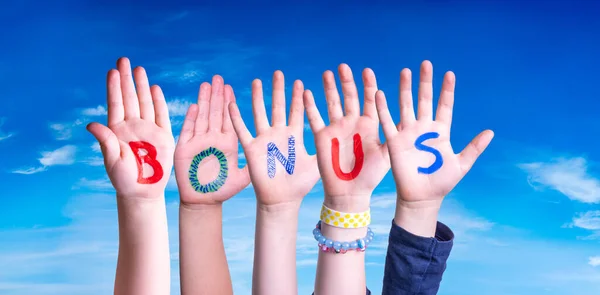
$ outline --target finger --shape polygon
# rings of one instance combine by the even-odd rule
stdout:
[[[119,73],[116,69],[111,69],[107,75],[107,102],[108,112],[108,126],[113,126],[123,121],[124,119],[124,111],[123,98],[121,90]]]
[[[120,78],[121,86],[123,97],[123,101],[125,113],[125,120],[129,119],[140,118],[140,112],[138,100],[132,75],[131,67],[129,59],[125,57],[123,57],[118,60],[117,64],[117,68],[120,74]]]
[[[378,118],[375,99],[375,95],[377,91],[377,83],[376,78],[374,72],[368,68],[363,71],[362,76],[363,83],[364,87],[364,108],[363,113],[364,115],[373,119],[378,120]]]
[[[186,114],[182,128],[180,133],[179,140],[178,142],[187,143],[194,135],[195,122],[197,117],[198,112],[198,108],[199,109],[197,104],[191,104],[188,109]]]
[[[327,101],[328,109],[329,120],[330,124],[336,122],[344,116],[341,105],[339,93],[337,89],[335,80],[334,75],[331,71],[326,71],[323,75],[323,79],[326,101]]]
[[[241,191],[249,185],[251,180],[249,174],[248,165],[247,165],[242,168],[238,169],[237,175],[235,179],[238,181],[237,183],[239,186],[236,191]]]
[[[385,95],[383,91],[380,90],[375,93],[376,108],[380,123],[382,126],[383,131],[386,138],[386,141],[392,138],[397,134],[398,130],[389,111]]]
[[[285,92],[285,85],[284,76],[282,72],[278,70],[274,72],[273,78],[272,101],[272,121],[271,126],[286,126],[286,119],[285,115],[286,111]]]
[[[137,97],[139,101],[140,115],[142,119],[152,121],[150,122],[155,122],[154,107],[152,101],[152,96],[150,91],[150,87],[147,75],[145,69],[139,66],[134,69],[134,76],[136,87],[137,93]]]
[[[303,98],[304,88],[303,84],[301,80],[296,80],[293,85],[292,96],[292,100],[290,110],[289,121],[289,125],[300,130],[304,128],[304,107]]]
[[[494,135],[493,131],[489,130],[485,130],[473,139],[463,150],[459,155],[459,162],[464,176],[471,168],[479,156],[480,156],[490,143]]]
[[[209,116],[208,123],[208,129],[212,131],[216,131],[221,132],[222,128],[223,119],[224,97],[224,81],[222,77],[218,75],[214,75],[212,81],[212,88],[210,100]]]
[[[449,130],[452,122],[454,99],[455,80],[455,76],[453,72],[450,71],[445,74],[441,92],[436,113],[436,121],[445,124]]]
[[[400,78],[400,114],[401,118],[400,121],[402,128],[404,128],[412,124],[416,121],[415,116],[413,104],[411,78],[411,71],[406,68],[401,71]]]
[[[323,120],[315,103],[313,94],[310,90],[306,90],[303,95],[304,109],[305,107],[308,119],[312,132],[316,134],[318,132],[326,126]]]
[[[153,100],[155,117],[156,124],[160,127],[167,130],[171,133],[171,125],[168,108],[164,95],[161,89],[158,85],[152,85],[151,90]]]
[[[225,109],[223,113],[223,125],[222,132],[224,133],[235,132],[231,119],[229,110]],[[229,84],[225,85],[224,94],[225,103],[223,107],[228,108],[230,103],[235,103],[236,99],[235,100],[235,95],[233,89]]]
[[[347,64],[341,64],[338,68],[338,72],[339,72],[344,100],[345,115],[356,117],[360,116],[360,104],[358,95],[358,91],[354,80],[352,72],[350,68]]]
[[[270,126],[268,122],[263,96],[263,92],[262,83],[260,79],[255,79],[252,83],[252,103],[254,119],[257,136],[267,130]]]
[[[107,127],[101,124],[93,122],[87,125],[86,128],[96,139],[100,145],[104,158],[104,162],[106,167],[111,167],[114,163],[120,159],[121,151],[119,141],[115,134]]]
[[[198,97],[198,111],[197,116],[195,122],[194,134],[198,135],[205,134],[208,130],[208,125],[210,106],[212,88],[211,84],[207,82],[203,82],[200,86]]]
[[[236,103],[233,102],[229,104],[229,110],[232,124],[237,135],[243,148],[251,142],[253,138],[242,118],[238,107]]]
[[[418,92],[418,101],[417,120],[432,120],[433,106],[433,87],[432,83],[433,77],[433,70],[431,62],[427,61],[424,61],[421,66],[420,73],[420,80]]]

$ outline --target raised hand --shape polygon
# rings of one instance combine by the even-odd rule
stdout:
[[[182,204],[189,205],[199,204],[208,205],[222,202],[230,198],[246,187],[250,181],[247,169],[238,169],[238,139],[232,124],[227,107],[230,102],[235,102],[234,94],[230,85],[225,85],[222,77],[215,75],[212,81],[212,85],[206,82],[201,85],[198,97],[198,104],[192,104],[188,109],[175,152],[175,171]]]
[[[108,71],[107,83],[108,127],[98,123],[91,123],[87,127],[100,144],[107,173],[116,191],[119,223],[119,253],[116,272],[114,294],[146,294],[151,295],[168,294],[170,287],[170,265],[168,233],[164,192],[173,163],[174,140],[171,129],[167,106],[163,93],[158,86],[150,87],[145,70],[141,67],[135,68],[133,78],[129,60],[121,57],[117,63],[117,69]]]
[[[360,111],[359,94],[351,70],[348,65],[342,64],[338,67],[344,98],[345,116],[343,112],[334,76],[331,71],[326,71],[323,76],[325,94],[327,101],[330,125],[326,127],[316,106],[312,92],[308,90],[304,92],[304,102],[309,122],[315,138],[319,170],[323,179],[325,194],[325,204],[330,208],[350,212],[358,212],[368,209],[371,194],[389,170],[389,162],[387,148],[379,140],[379,123],[375,103],[375,94],[377,90],[376,78],[372,70],[365,69],[362,76],[364,87],[364,111],[361,117]]]
[[[296,261],[296,238],[299,208],[304,197],[314,186],[319,178],[315,156],[308,155],[303,143],[304,111],[302,100],[303,84],[299,80],[294,83],[288,124],[286,124],[285,84],[283,73],[277,70],[273,76],[272,107],[272,124],[269,125],[264,104],[261,80],[254,80],[252,84],[252,103],[257,137],[253,138],[244,123],[237,105],[231,102],[229,109],[232,121],[245,153],[253,186],[256,194],[257,206],[253,278],[253,294],[297,294]],[[274,247],[273,241],[278,245]]]
[[[104,159],[105,168],[118,196],[127,197],[154,198],[162,197],[169,177],[173,162],[174,139],[172,134],[168,111],[164,96],[159,86],[150,87],[145,70],[141,67],[136,67],[133,76],[128,58],[120,58],[117,63],[117,70],[109,70],[107,79],[108,101],[108,122],[107,126],[94,122],[87,126],[88,131],[92,133],[100,144]]]
[[[391,160],[393,174],[396,181],[398,196],[403,202],[408,203],[427,201],[439,201],[451,191],[470,169],[480,154],[484,151],[491,141],[494,135],[491,130],[485,130],[472,140],[461,153],[455,154],[450,143],[450,133],[454,100],[455,77],[452,72],[447,72],[444,77],[435,120],[433,118],[433,88],[432,84],[433,76],[432,64],[428,61],[424,61],[421,66],[420,80],[418,92],[418,109],[416,119],[414,114],[411,87],[411,73],[409,69],[405,69],[401,72],[400,87],[400,107],[401,123],[396,126],[391,117],[386,103],[386,99],[382,91],[378,92],[376,98],[378,112],[386,139]]]
[[[302,101],[303,85],[301,81],[295,81],[292,93],[292,100],[289,117],[289,122],[286,126],[285,86],[283,73],[277,70],[273,76],[272,109],[272,125],[269,125],[264,104],[262,84],[260,80],[254,80],[252,84],[252,103],[257,137],[253,138],[243,121],[238,108],[235,104],[230,104],[231,118],[245,153],[252,181],[260,205],[271,205],[292,202],[299,202],[314,186],[319,178],[315,156],[308,155],[304,146],[303,137],[304,119],[304,109]]]

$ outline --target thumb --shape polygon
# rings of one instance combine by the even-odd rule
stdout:
[[[99,143],[105,160],[105,164],[110,164],[114,163],[119,159],[121,154],[119,141],[115,134],[107,127],[101,124],[93,122],[87,125],[86,129],[94,136]]]

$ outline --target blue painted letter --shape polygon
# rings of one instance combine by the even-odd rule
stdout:
[[[267,146],[267,163],[268,175],[270,178],[274,178],[276,173],[276,167],[275,158],[284,166],[287,173],[291,175],[294,171],[296,157],[295,156],[295,140],[293,136],[290,136],[288,142],[288,158],[285,157],[273,142],[269,142]]]
[[[418,167],[418,172],[424,174],[431,174],[441,168],[443,164],[443,159],[441,153],[437,149],[424,145],[423,146],[423,142],[430,139],[438,138],[439,134],[436,132],[430,132],[420,135],[415,141],[415,146],[418,150],[432,153],[435,157],[434,163],[430,166],[425,168],[423,167]]]

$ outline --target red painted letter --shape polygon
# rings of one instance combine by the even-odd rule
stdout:
[[[353,138],[354,148],[353,146],[353,151],[355,158],[355,165],[351,172],[347,173],[342,171],[340,167],[339,154],[339,141],[336,137],[332,139],[332,163],[333,169],[337,177],[341,179],[346,181],[351,180],[357,177],[361,170],[363,165],[364,160],[364,156],[362,146],[361,136],[357,132]]]
[[[137,182],[141,184],[152,184],[156,183],[162,179],[163,175],[163,170],[161,165],[156,159],[157,153],[156,149],[152,144],[142,141],[135,142],[130,142],[129,145],[133,152],[136,159],[138,170],[138,177]],[[144,179],[143,175],[143,163],[150,165],[153,169],[153,175]],[[138,154],[140,150],[145,150],[146,154],[142,155]]]

